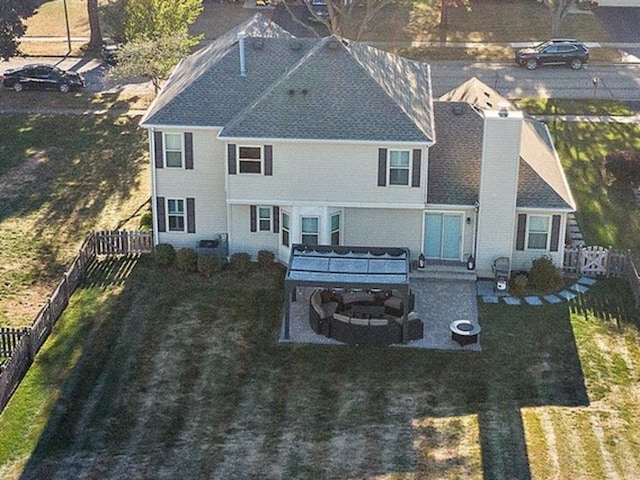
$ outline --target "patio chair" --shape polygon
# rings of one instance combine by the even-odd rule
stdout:
[[[507,257],[500,257],[494,260],[492,268],[494,275],[495,283],[495,287],[496,291],[503,292],[507,290],[510,277],[510,259]]]

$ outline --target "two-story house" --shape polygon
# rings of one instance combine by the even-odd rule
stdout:
[[[271,250],[281,262],[288,262],[292,243],[409,248],[414,261],[421,253],[429,260],[464,262],[471,258],[479,276],[490,276],[495,257],[508,256],[514,268],[529,268],[533,258],[548,255],[560,266],[568,213],[576,208],[546,127],[528,118],[478,80],[471,80],[439,100],[432,99],[430,66],[359,43],[337,38],[296,38],[259,14],[180,62],[141,122],[150,132],[155,242],[194,248],[198,242],[223,233],[228,239],[229,253]]]

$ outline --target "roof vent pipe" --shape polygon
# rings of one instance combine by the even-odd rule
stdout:
[[[240,76],[245,77],[247,73],[246,68],[245,40],[246,35],[244,32],[240,32],[237,34],[238,40],[239,49],[240,71]]]

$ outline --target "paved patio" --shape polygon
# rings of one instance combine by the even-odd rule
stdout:
[[[478,324],[478,317],[476,293],[476,284],[472,281],[452,281],[411,278],[410,286],[415,295],[415,311],[424,323],[424,334],[423,339],[410,342],[404,345],[392,345],[392,347],[407,348],[418,348],[448,350],[460,350],[481,351],[480,343],[469,345],[462,347],[451,339],[451,333],[448,327],[452,321],[463,319],[470,320],[473,324]],[[283,322],[279,337],[280,341],[284,343],[300,343],[342,345],[342,343],[315,333],[309,325],[309,298],[315,288],[298,288],[297,302],[291,302],[290,323],[290,340],[284,340],[283,332],[284,326]]]

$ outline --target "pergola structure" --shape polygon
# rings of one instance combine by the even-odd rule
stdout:
[[[392,289],[397,291],[402,299],[404,305],[409,305],[409,290],[410,253],[408,248],[362,247],[293,244],[285,280],[285,298],[284,339],[288,340],[290,336],[290,301],[296,301],[296,288],[303,287],[341,288],[346,290],[361,289]],[[401,319],[404,343],[408,337],[407,308],[404,308]]]

